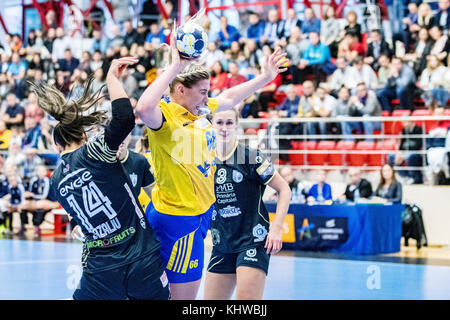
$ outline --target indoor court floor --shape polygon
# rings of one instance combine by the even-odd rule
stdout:
[[[272,256],[263,299],[279,300],[407,300],[450,299],[450,252],[445,248],[423,248],[418,251],[410,245],[407,249],[403,247],[400,253],[388,255],[370,256],[347,256],[338,254],[283,251],[278,255]],[[0,300],[9,299],[20,300],[67,299],[71,297],[81,275],[80,257],[82,247],[80,243],[61,239],[44,239],[47,241],[37,241],[22,239],[0,239]],[[206,264],[210,254],[210,247],[207,245]],[[197,299],[202,299],[203,283]]]

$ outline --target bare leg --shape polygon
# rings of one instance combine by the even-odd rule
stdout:
[[[236,273],[237,283],[236,300],[261,300],[263,295],[266,277],[266,274],[262,270],[255,268],[242,266],[238,267]]]
[[[224,274],[208,272],[207,271],[205,281],[204,296],[204,300],[229,300],[236,286],[236,274]]]
[[[196,299],[201,280],[185,283],[171,283],[170,285],[171,295],[171,299],[174,300],[194,300]]]

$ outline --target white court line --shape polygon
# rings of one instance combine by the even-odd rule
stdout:
[[[18,261],[14,261],[0,262],[0,266],[3,265],[9,265],[28,264],[38,264],[57,263],[77,262],[81,263],[81,260],[79,259],[50,259],[48,260],[32,260]]]

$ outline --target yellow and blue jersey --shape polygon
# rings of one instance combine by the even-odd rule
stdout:
[[[158,212],[170,215],[187,216],[201,215],[207,211],[215,201],[214,188],[215,160],[216,139],[211,123],[203,116],[195,116],[180,105],[169,100],[169,98],[164,98],[159,103],[163,116],[163,125],[157,130],[148,129],[149,144],[151,152],[151,165],[153,169],[156,183],[152,193],[152,203]],[[213,113],[218,109],[217,99],[209,99],[208,106]]]

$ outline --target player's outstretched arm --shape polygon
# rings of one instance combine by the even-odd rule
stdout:
[[[124,70],[130,65],[135,64],[138,60],[133,57],[126,57],[113,60],[107,74],[106,81],[107,86],[111,102],[112,102],[112,118],[105,130],[105,142],[108,146],[110,150],[117,150],[119,146],[135,126],[135,119],[134,112],[128,97],[119,80]]]
[[[186,66],[190,61],[180,57],[176,44],[176,23],[174,23],[174,27],[171,34],[170,47],[170,60],[171,62],[161,75],[156,78],[147,88],[138,100],[136,107],[136,113],[145,124],[152,129],[157,129],[162,126],[163,118],[162,113],[158,105],[158,103],[169,86],[170,84],[179,73],[183,71]]]
[[[235,106],[242,101],[250,96],[270,82],[279,74],[287,70],[287,68],[279,68],[286,63],[286,53],[282,52],[280,48],[278,47],[273,54],[267,57],[264,65],[262,74],[259,75],[253,79],[224,91],[217,97],[219,107],[217,112],[228,110]]]
[[[283,224],[288,211],[291,197],[291,191],[289,186],[285,180],[281,176],[277,171],[273,178],[268,185],[272,188],[276,190],[278,194],[278,198],[275,218],[272,222],[270,228],[267,238],[265,246],[267,253],[272,254],[276,254],[281,250],[282,246],[282,234]]]

